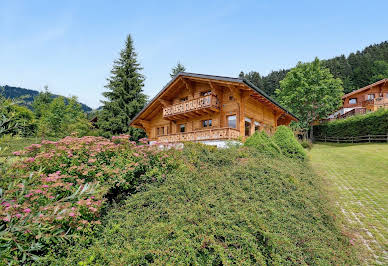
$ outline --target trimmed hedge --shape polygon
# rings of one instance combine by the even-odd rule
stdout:
[[[305,160],[306,156],[306,154],[303,148],[299,142],[296,139],[292,131],[289,127],[283,126],[279,126],[276,132],[273,137],[273,140],[282,151],[282,153],[286,156],[291,158],[295,158],[303,160]]]
[[[363,115],[359,115],[351,117],[344,119],[338,120],[315,126],[314,127],[314,137],[352,137],[370,135],[383,135],[388,133],[388,110],[381,109],[375,112]]]
[[[259,150],[263,153],[274,156],[282,153],[281,149],[279,147],[264,131],[259,131],[261,132],[255,132],[253,135],[246,139],[244,146],[251,147],[253,147]]]

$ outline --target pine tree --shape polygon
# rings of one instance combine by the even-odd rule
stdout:
[[[178,61],[177,65],[176,66],[172,68],[172,72],[170,74],[171,78],[173,78],[178,74],[181,72],[183,72],[187,69],[183,66],[185,65],[183,65]]]
[[[144,77],[140,72],[142,69],[140,65],[137,61],[137,55],[133,46],[133,40],[129,34],[126,40],[125,47],[120,53],[120,58],[114,61],[113,69],[111,71],[111,76],[107,79],[108,83],[105,87],[109,90],[102,95],[108,100],[102,101],[103,107],[100,115],[98,118],[98,127],[105,132],[104,135],[107,136],[115,135],[124,133],[129,134],[135,139],[139,138],[142,134],[139,129],[129,127],[129,123],[134,116],[144,107],[147,101],[147,96],[143,93]]]

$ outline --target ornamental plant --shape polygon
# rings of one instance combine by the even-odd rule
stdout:
[[[101,216],[112,201],[118,201],[128,195],[144,188],[145,183],[164,181],[166,172],[177,166],[176,161],[170,156],[173,152],[159,150],[155,147],[149,146],[146,139],[141,140],[139,144],[129,141],[129,135],[113,136],[111,140],[100,137],[67,137],[58,141],[44,141],[40,144],[34,144],[21,151],[13,153],[20,158],[5,173],[0,182],[0,263],[30,263],[37,260],[49,250],[50,246],[60,242],[73,241],[81,235],[86,234],[101,223]]]

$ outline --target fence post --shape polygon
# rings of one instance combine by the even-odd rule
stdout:
[[[388,141],[388,133],[387,135],[387,143]]]
[[[368,135],[369,139],[369,144],[371,141],[371,137],[372,136]]]
[[[326,135],[325,138],[325,144],[327,142],[326,139]],[[387,136],[387,143],[388,141],[388,134]]]
[[[337,136],[337,143],[339,143],[339,138]]]
[[[354,143],[354,137],[353,136],[351,137],[352,143]]]

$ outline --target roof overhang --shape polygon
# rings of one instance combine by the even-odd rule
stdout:
[[[230,85],[238,86],[239,88],[253,91],[263,103],[271,106],[275,109],[277,109],[282,112],[292,120],[298,121],[298,118],[285,108],[283,107],[272,98],[263,91],[254,85],[246,79],[235,78],[220,76],[208,75],[183,72],[179,72],[172,80],[168,82],[158,94],[130,121],[130,126],[136,126],[135,124],[136,120],[140,120],[145,119],[142,117],[149,108],[154,107],[159,104],[157,100],[165,95],[168,90],[173,87],[179,82],[185,80],[189,80],[201,82],[214,82],[218,84],[227,86]]]
[[[388,78],[385,78],[369,85],[359,89],[351,92],[342,96],[342,99],[345,99],[351,96],[356,94],[367,90],[373,87],[380,85],[385,85],[383,84],[388,83]]]

